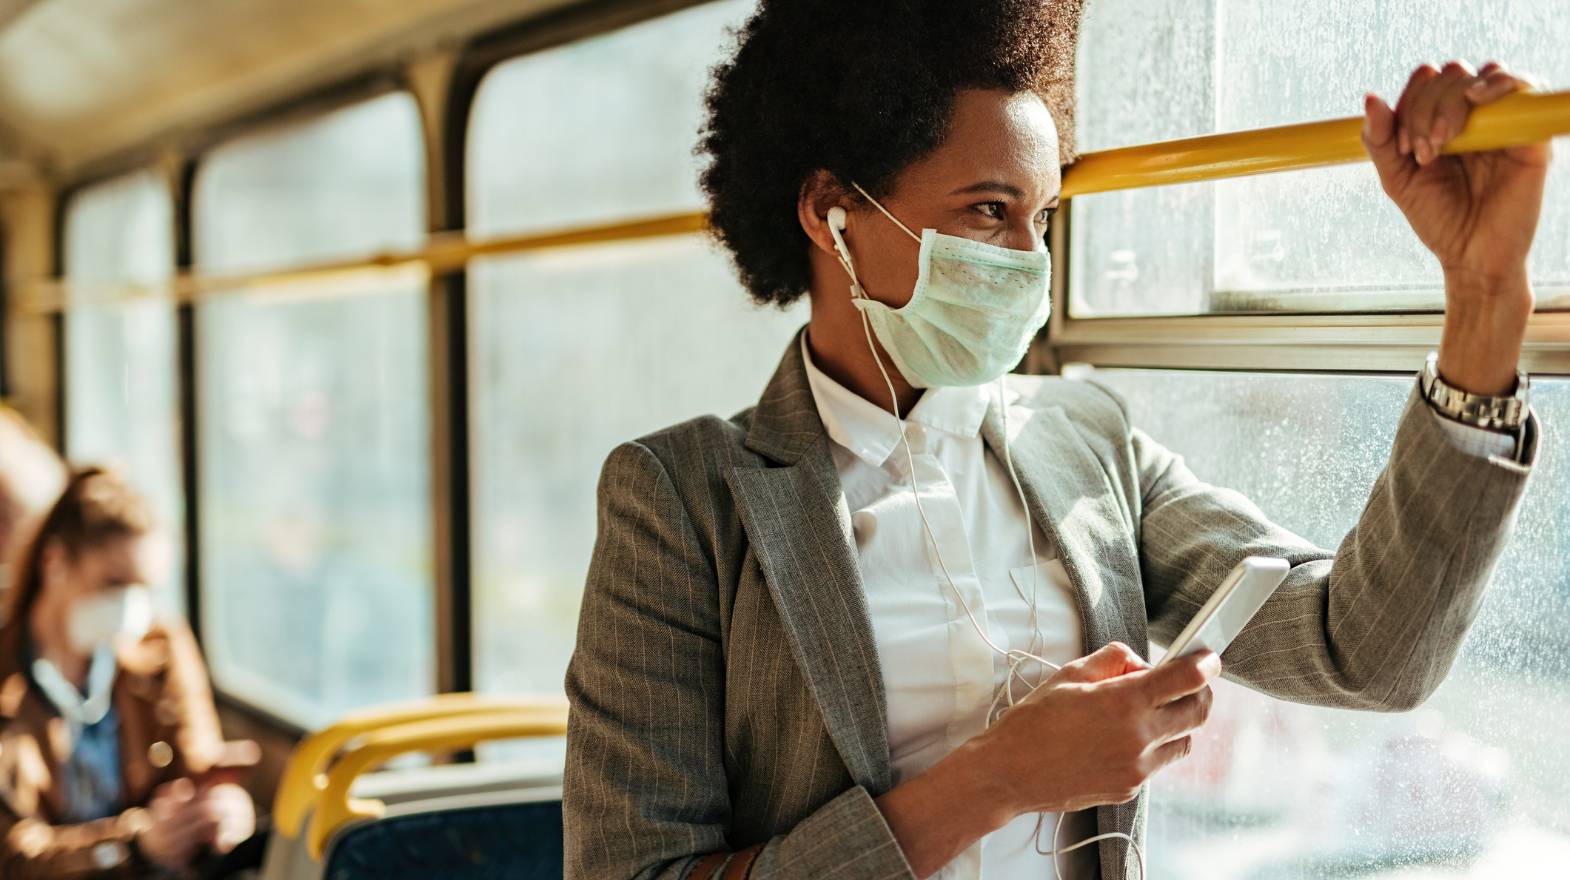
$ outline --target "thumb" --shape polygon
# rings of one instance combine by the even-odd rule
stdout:
[[[1396,131],[1396,118],[1394,110],[1379,97],[1371,93],[1365,95],[1362,140],[1387,193],[1392,193],[1404,186],[1406,178],[1416,166],[1409,158],[1400,152]]]
[[[185,777],[181,777],[169,782],[166,794],[176,802],[183,802],[191,800],[195,794],[195,787],[191,780]]]
[[[1145,668],[1148,664],[1126,644],[1114,641],[1086,656],[1063,665],[1061,674],[1064,680],[1086,683],[1101,681]]]

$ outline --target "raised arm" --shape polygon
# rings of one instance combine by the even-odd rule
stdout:
[[[1238,560],[1249,555],[1283,556],[1293,566],[1284,584],[1222,656],[1228,677],[1280,698],[1319,705],[1395,711],[1414,708],[1438,687],[1450,668],[1476,612],[1498,556],[1506,545],[1536,452],[1535,423],[1529,430],[1524,466],[1503,457],[1478,455],[1461,448],[1414,389],[1398,426],[1389,462],[1376,480],[1360,519],[1333,554],[1279,527],[1240,493],[1206,484],[1194,476],[1182,459],[1136,429],[1133,444],[1142,484],[1141,560],[1152,638],[1163,645],[1175,636]]]

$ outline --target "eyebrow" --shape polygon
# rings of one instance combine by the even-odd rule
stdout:
[[[1013,185],[999,181],[982,181],[954,190],[950,195],[957,195],[983,193],[1000,193],[1015,199],[1023,199],[1024,193],[1020,188]],[[1055,194],[1049,203],[1049,207],[1057,205],[1061,197]]]
[[[952,195],[988,192],[998,192],[1017,199],[1023,197],[1023,191],[1016,186],[998,181],[982,181],[953,191]]]

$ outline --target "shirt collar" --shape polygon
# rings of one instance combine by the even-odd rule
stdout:
[[[807,334],[802,333],[801,343],[804,366],[819,416],[830,439],[871,466],[881,467],[900,442],[900,429],[887,411],[849,390],[816,367],[807,344]],[[906,420],[959,437],[974,437],[978,434],[989,404],[989,385],[927,389]]]

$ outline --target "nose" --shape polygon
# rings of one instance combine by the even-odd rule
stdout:
[[[1027,218],[1020,222],[1011,223],[1002,246],[1012,249],[1037,252],[1045,252],[1047,248],[1045,236],[1037,231],[1033,218]]]

